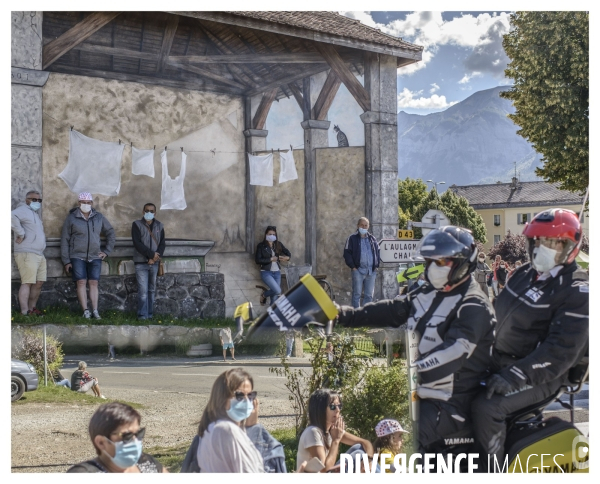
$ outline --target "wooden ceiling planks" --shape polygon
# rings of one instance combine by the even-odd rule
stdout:
[[[305,39],[241,26],[159,12],[123,12],[111,21],[97,29],[58,58],[47,70],[74,73],[78,67],[88,75],[96,71],[100,77],[120,79],[174,86],[189,86],[237,95],[243,93],[250,96],[279,89],[274,99],[293,96],[298,103],[302,103],[301,78],[330,69],[314,43]],[[43,33],[45,47],[85,20],[94,13],[78,12],[44,12]],[[352,75],[362,74],[362,51],[339,46],[335,49]],[[205,56],[190,69],[185,69],[186,56]],[[167,18],[171,18],[171,32],[165,37]],[[234,56],[235,62],[209,56]]]

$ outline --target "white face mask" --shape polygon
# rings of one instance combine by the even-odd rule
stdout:
[[[88,204],[81,204],[80,206],[80,210],[84,213],[88,213],[92,210],[92,206]]]
[[[431,263],[427,270],[427,275],[430,282],[434,287],[439,290],[444,288],[448,283],[448,277],[452,266],[438,267],[435,263]]]
[[[533,249],[533,253],[532,264],[537,271],[541,273],[546,272],[556,266],[556,258],[558,251],[547,247],[543,245],[541,245]]]

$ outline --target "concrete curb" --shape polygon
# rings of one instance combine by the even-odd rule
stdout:
[[[91,355],[65,355],[64,360],[64,364],[68,366],[76,366],[79,361],[84,361],[90,366],[102,366],[109,365],[114,362],[133,366],[140,365],[171,365],[176,364],[196,366],[200,367],[209,366],[221,366],[225,368],[237,366],[248,367],[282,367],[280,358],[260,358],[262,357],[251,358],[241,357],[233,361],[229,356],[226,362],[216,357],[197,358],[181,357],[158,357],[147,355],[137,357],[120,357],[118,354],[116,359],[112,361],[105,356]],[[308,358],[296,358],[292,357],[290,360],[290,366],[295,368],[302,367],[311,367],[310,363]]]

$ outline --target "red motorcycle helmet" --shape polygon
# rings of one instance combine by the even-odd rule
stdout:
[[[561,264],[570,263],[574,261],[579,251],[582,239],[582,230],[578,215],[571,210],[559,208],[545,210],[539,213],[526,226],[523,233],[528,239],[530,260],[533,260],[533,249],[537,239],[543,240],[552,239],[563,242],[563,248],[560,252],[556,260],[557,265]]]

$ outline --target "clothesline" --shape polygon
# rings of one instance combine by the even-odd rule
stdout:
[[[186,153],[212,153],[214,157],[216,153],[241,154],[246,153],[246,151],[223,151],[215,149],[211,150],[185,150]],[[54,118],[47,113],[43,112],[43,114],[58,123],[60,127],[67,128],[73,130],[75,126],[64,124]],[[175,152],[179,151],[183,152],[185,147],[180,147],[179,149],[175,149],[169,148],[165,145],[164,151],[168,151]],[[133,142],[119,139],[118,142],[133,147]],[[305,146],[303,144],[292,147],[290,144],[291,149],[302,148]],[[271,153],[283,151],[278,148],[277,150],[273,149],[270,150]],[[269,150],[260,150],[259,152],[269,152]],[[153,149],[156,150],[156,145],[154,145]],[[256,152],[251,152],[251,154],[255,154]]]

